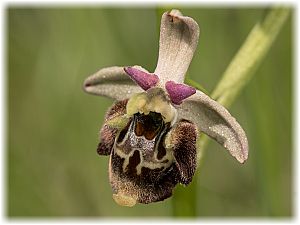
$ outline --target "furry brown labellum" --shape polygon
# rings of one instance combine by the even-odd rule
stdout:
[[[156,106],[166,107],[167,105],[162,95],[158,101],[156,93],[161,91],[154,88],[149,95],[140,94],[129,100],[119,101],[107,112],[106,121],[101,130],[100,135],[100,143],[98,149],[99,155],[105,155],[110,154],[109,169],[109,177],[113,192],[113,198],[118,204],[126,206],[132,206],[138,203],[149,203],[164,200],[172,195],[172,190],[178,182],[186,185],[190,183],[194,174],[196,167],[196,144],[197,130],[194,124],[183,119],[172,126],[172,120],[168,121],[164,113],[163,114],[145,109],[140,112],[134,112],[130,115],[130,110],[134,110],[134,106],[140,106],[142,101],[146,101],[148,106],[154,101]],[[155,109],[159,111],[159,107]]]

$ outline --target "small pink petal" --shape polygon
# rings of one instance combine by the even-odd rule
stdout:
[[[196,89],[192,87],[185,84],[177,83],[176,83],[173,81],[167,81],[165,85],[167,91],[171,100],[173,103],[178,105],[182,103],[183,100],[187,98],[196,93]]]
[[[146,91],[147,90],[152,87],[153,87],[158,83],[159,79],[157,75],[148,73],[145,72],[132,67],[124,67],[124,70],[134,82],[136,82],[140,87]]]

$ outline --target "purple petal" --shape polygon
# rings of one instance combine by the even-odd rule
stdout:
[[[196,89],[187,85],[183,84],[176,83],[173,81],[167,81],[165,85],[167,91],[171,100],[173,103],[178,105],[182,103],[183,100],[187,98],[196,93]]]
[[[136,82],[140,87],[146,91],[147,90],[152,87],[153,87],[158,83],[159,79],[157,75],[148,73],[145,72],[132,67],[125,67],[124,70],[134,82]]]

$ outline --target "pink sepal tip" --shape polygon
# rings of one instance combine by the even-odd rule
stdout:
[[[157,75],[148,73],[132,67],[124,67],[124,71],[128,74],[130,78],[140,86],[145,91],[152,87],[153,87],[158,83],[159,79]]]
[[[196,89],[192,87],[185,84],[177,83],[176,83],[173,81],[167,81],[165,85],[165,87],[167,91],[172,102],[177,105],[181,104],[183,100],[187,98],[196,93]]]

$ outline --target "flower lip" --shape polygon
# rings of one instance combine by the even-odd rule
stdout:
[[[167,81],[165,85],[165,87],[167,91],[172,102],[177,105],[180,105],[184,99],[185,99],[196,93],[196,89],[192,87],[185,84],[177,83],[176,83],[173,81]]]
[[[156,85],[159,81],[159,79],[157,75],[148,73],[137,69],[132,67],[124,67],[124,70],[134,82],[136,82],[140,87],[146,91],[152,87],[156,86]]]

